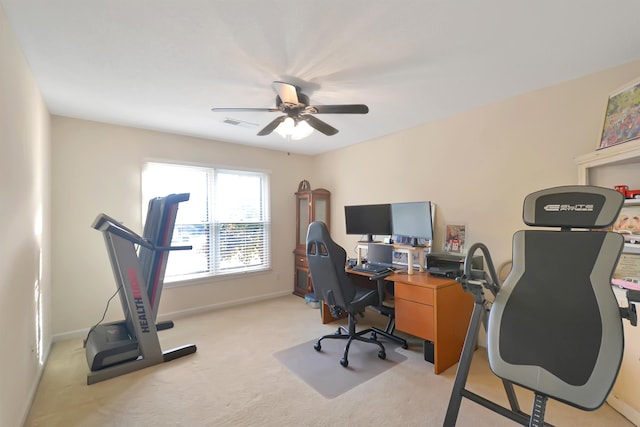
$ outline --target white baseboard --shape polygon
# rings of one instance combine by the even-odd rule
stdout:
[[[614,409],[626,418],[636,426],[640,426],[640,412],[626,403],[622,400],[618,398],[613,394],[610,394],[607,399],[607,403]]]
[[[71,339],[80,338],[84,339],[84,338],[87,334],[90,328],[86,328],[84,329],[71,331],[58,334],[57,334],[53,336],[53,340],[54,344],[56,342],[63,341]]]
[[[161,322],[174,319],[208,312],[225,308],[251,303],[272,299],[292,294],[293,293],[289,290],[278,292],[229,301],[222,303],[203,306],[167,313],[160,314],[156,320]],[[88,332],[89,328],[71,331],[53,335],[53,342],[56,342],[71,339],[80,338],[84,339]]]
[[[270,294],[266,294],[252,297],[229,301],[222,303],[214,304],[192,308],[190,309],[177,311],[169,313],[160,314],[156,320],[161,322],[182,317],[184,317],[209,312],[225,308],[263,301],[292,294],[292,292],[288,290],[284,291],[281,291]]]
[[[38,389],[46,365],[48,360],[49,355],[51,351],[52,343],[50,342],[47,347],[44,356],[44,362],[39,365],[37,374],[35,379],[33,383],[30,388],[29,397],[25,402],[25,406],[22,411],[22,421],[19,425],[25,425],[27,419]]]

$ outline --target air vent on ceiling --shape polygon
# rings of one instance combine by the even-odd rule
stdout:
[[[252,129],[258,126],[258,124],[253,123],[240,120],[231,118],[225,117],[223,121],[223,123],[230,124],[230,125],[239,126]]]

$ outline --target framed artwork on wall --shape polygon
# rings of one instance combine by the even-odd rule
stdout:
[[[609,96],[602,133],[598,150],[640,138],[640,78],[639,78],[617,90]]]

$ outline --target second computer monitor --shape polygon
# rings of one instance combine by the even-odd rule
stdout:
[[[431,210],[431,203],[428,200],[419,202],[391,203],[392,227],[393,235],[402,236],[411,238],[411,246],[421,246],[418,239],[433,240],[433,228]]]

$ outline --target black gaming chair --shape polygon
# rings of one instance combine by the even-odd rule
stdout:
[[[544,227],[548,229],[517,231],[513,238],[513,262],[511,271],[500,288],[488,250],[480,243],[469,249],[468,261],[476,249],[482,250],[489,265],[489,275],[481,271],[474,271],[465,263],[464,276],[457,279],[466,290],[474,294],[476,301],[444,424],[449,427],[455,425],[462,397],[466,397],[524,425],[536,426],[544,425],[544,413],[547,399],[551,398],[584,410],[594,410],[603,404],[615,381],[621,363],[624,345],[622,318],[628,318],[635,325],[635,307],[620,308],[611,287],[611,279],[623,245],[621,234],[596,230],[608,227],[615,221],[623,203],[623,195],[612,189],[589,186],[563,186],[535,192],[524,199],[523,221],[528,225]],[[479,327],[482,322],[486,322],[488,359],[492,371],[503,380],[511,409],[500,406],[464,389]],[[520,411],[513,387],[513,383],[535,392],[534,405],[530,416]],[[490,290],[495,297],[492,305],[484,300],[482,288]]]
[[[308,228],[306,243],[306,253],[311,277],[316,296],[327,304],[333,317],[338,319],[345,311],[348,315],[348,330],[341,325],[335,334],[322,336],[314,346],[315,350],[321,351],[321,341],[325,339],[346,339],[347,343],[340,364],[344,367],[348,367],[348,352],[352,341],[356,340],[376,344],[379,348],[378,356],[381,360],[386,358],[386,353],[383,344],[374,339],[366,338],[361,335],[372,332],[371,328],[356,333],[356,314],[363,312],[365,307],[377,304],[379,300],[378,291],[358,287],[353,284],[345,271],[346,251],[332,240],[326,226],[323,222],[312,222]]]

